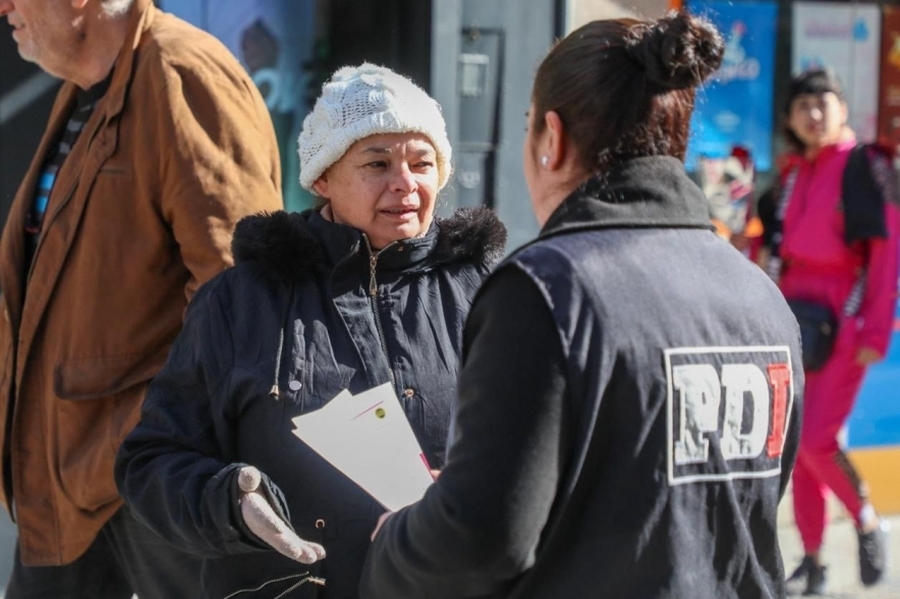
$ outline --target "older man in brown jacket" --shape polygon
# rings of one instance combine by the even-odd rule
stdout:
[[[0,241],[0,428],[4,481],[0,497],[18,525],[19,542],[7,599],[80,597],[127,598],[135,591],[143,599],[189,599],[197,594],[197,560],[166,546],[136,522],[118,497],[113,478],[113,461],[119,444],[138,419],[147,384],[164,363],[171,343],[179,332],[185,307],[198,286],[231,264],[230,245],[234,225],[243,215],[281,208],[279,160],[275,136],[264,102],[235,59],[213,37],[155,8],[150,0],[0,0],[0,16],[7,16],[21,56],[64,80],[38,151],[17,194]]]

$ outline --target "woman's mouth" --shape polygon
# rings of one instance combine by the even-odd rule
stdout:
[[[417,214],[418,209],[415,207],[395,207],[397,208],[392,208],[380,210],[381,213],[391,218],[408,219]]]

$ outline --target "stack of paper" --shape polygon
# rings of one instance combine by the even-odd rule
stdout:
[[[420,499],[433,480],[426,460],[390,382],[354,396],[346,389],[320,409],[294,418],[294,434],[376,499],[389,510],[395,511]]]

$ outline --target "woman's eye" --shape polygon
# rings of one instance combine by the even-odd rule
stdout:
[[[380,168],[385,168],[388,166],[386,161],[378,160],[380,161],[375,161],[368,163],[364,166],[374,168],[382,169]]]

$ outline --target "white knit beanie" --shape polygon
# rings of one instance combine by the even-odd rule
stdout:
[[[313,109],[305,118],[298,142],[298,151],[300,159],[300,184],[314,193],[312,186],[325,170],[340,159],[354,142],[375,134],[415,132],[427,136],[436,150],[439,185],[440,190],[447,182],[451,172],[451,149],[439,104],[411,80],[386,68],[364,62],[361,66],[340,68],[322,87],[322,92]]]

